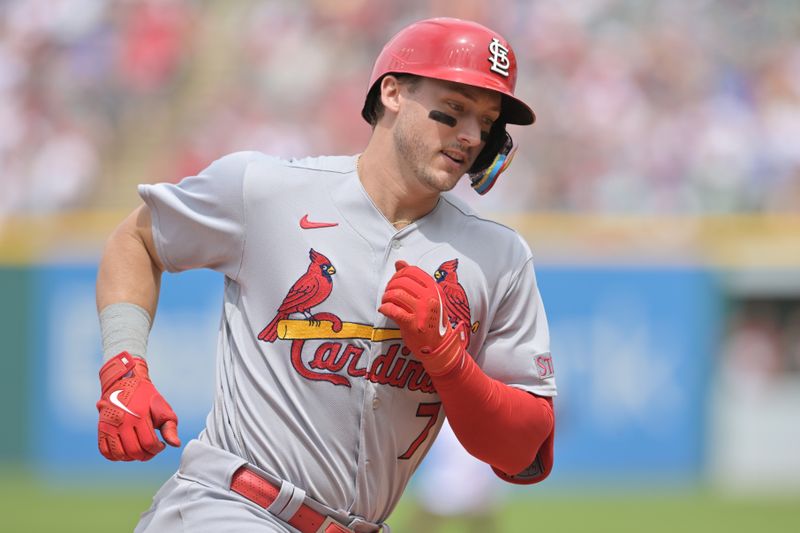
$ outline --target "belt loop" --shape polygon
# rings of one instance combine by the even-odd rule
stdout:
[[[267,509],[271,513],[285,522],[287,522],[293,517],[305,500],[305,491],[284,480],[282,481],[279,493],[277,497]]]

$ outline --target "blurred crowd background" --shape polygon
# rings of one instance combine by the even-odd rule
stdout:
[[[519,64],[517,94],[537,111],[535,126],[508,128],[520,148],[508,172],[485,198],[460,185],[454,190],[478,210],[500,215],[531,241],[551,329],[559,388],[557,462],[551,481],[522,493],[541,497],[560,487],[622,487],[634,480],[652,487],[711,485],[724,492],[765,492],[795,502],[800,491],[800,135],[800,5],[797,0],[236,0],[0,0],[0,295],[0,336],[8,341],[0,363],[0,418],[19,430],[0,440],[0,464],[24,462],[58,480],[54,472],[93,474],[101,481],[120,471],[163,474],[174,469],[178,455],[166,452],[151,465],[110,465],[94,449],[99,348],[92,284],[103,238],[138,201],[136,183],[180,180],[232,150],[255,150],[286,157],[360,152],[371,132],[359,115],[373,62],[389,37],[410,22],[435,15],[477,20],[501,32],[513,44]],[[150,348],[176,357],[154,359],[153,368],[190,434],[201,427],[210,401],[214,338],[218,317],[218,279],[190,272],[166,282]],[[460,459],[446,432],[411,493],[422,495],[416,517],[472,513],[477,530],[485,531],[504,488]],[[596,523],[581,530],[619,531],[615,515],[605,530]],[[569,496],[560,520],[573,516]]]
[[[526,178],[490,197],[490,206],[516,210],[643,213],[787,212],[800,210],[800,11],[795,0],[675,0],[667,2],[624,0],[537,1],[521,0],[377,0],[241,1],[182,0],[6,0],[0,6],[0,215],[81,208],[103,208],[134,205],[133,183],[176,180],[195,172],[226,152],[252,148],[283,156],[358,152],[369,135],[359,115],[372,62],[390,34],[414,20],[439,13],[479,20],[503,33],[516,48],[519,64],[518,94],[536,109],[538,125],[512,131],[522,147],[512,171]]]

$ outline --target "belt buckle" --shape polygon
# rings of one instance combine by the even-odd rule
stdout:
[[[325,519],[319,527],[314,533],[353,533],[353,530],[343,525],[331,517],[327,515]]]

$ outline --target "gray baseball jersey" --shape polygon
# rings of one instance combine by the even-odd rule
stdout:
[[[480,217],[450,195],[444,194],[433,211],[398,232],[374,205],[358,180],[355,157],[324,157],[287,161],[254,152],[240,152],[221,158],[197,176],[186,178],[179,184],[142,185],[138,191],[151,210],[156,251],[169,272],[205,267],[225,274],[224,300],[219,339],[215,401],[200,440],[239,456],[276,477],[289,481],[326,506],[381,523],[395,506],[411,476],[431,444],[444,418],[440,400],[426,371],[403,344],[396,325],[377,311],[386,285],[401,259],[428,272],[441,284],[452,321],[467,320],[471,333],[468,351],[487,375],[512,386],[549,397],[556,394],[546,318],[535,279],[531,253],[525,242],[511,229]]]

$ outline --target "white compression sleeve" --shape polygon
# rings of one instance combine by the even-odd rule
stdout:
[[[149,313],[143,308],[135,304],[124,302],[107,305],[101,311],[99,316],[103,348],[103,360],[107,361],[124,350],[137,357],[145,358],[148,338],[151,327],[151,319]]]

